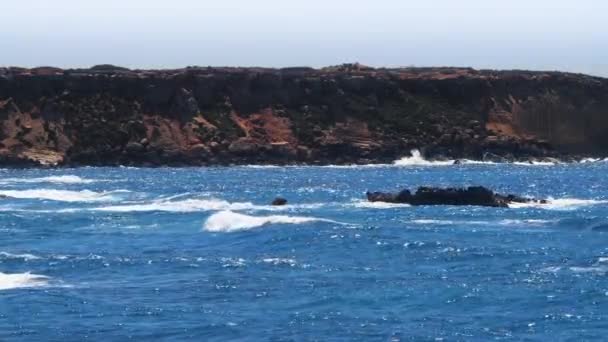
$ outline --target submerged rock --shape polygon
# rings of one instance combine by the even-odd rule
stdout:
[[[277,197],[272,201],[271,205],[275,206],[279,206],[286,205],[288,203],[287,200],[281,197]]]
[[[415,205],[467,205],[497,207],[508,207],[508,203],[546,203],[546,200],[540,200],[531,198],[527,198],[510,194],[506,195],[496,194],[493,191],[481,186],[474,186],[466,188],[449,188],[421,187],[413,194],[407,189],[397,193],[367,192],[367,199],[371,202],[378,202],[399,203]]]

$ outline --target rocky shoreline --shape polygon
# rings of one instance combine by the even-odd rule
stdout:
[[[418,148],[428,160],[474,160],[498,162],[575,161],[583,158],[608,156],[608,116],[608,80],[592,76],[555,72],[477,70],[466,68],[421,68],[373,69],[355,63],[319,69],[301,68],[272,69],[192,67],[174,70],[131,70],[109,65],[97,66],[89,69],[25,68],[0,68],[0,167],[78,166],[203,166],[255,164],[264,165],[305,165],[390,164]]]

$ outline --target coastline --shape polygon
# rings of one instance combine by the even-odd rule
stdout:
[[[107,65],[84,69],[33,68],[0,68],[0,165],[13,167],[128,166],[327,165],[390,164],[417,149],[429,160],[474,160],[488,162],[570,162],[587,158],[604,158],[608,156],[608,121],[603,114],[608,110],[608,79],[583,75],[557,72],[476,70],[468,68],[371,68],[356,63],[318,69],[306,68],[228,68],[194,67],[172,70],[133,70]]]

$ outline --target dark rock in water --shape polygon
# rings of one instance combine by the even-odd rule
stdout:
[[[9,196],[3,195],[5,194],[0,194],[0,199],[4,199],[8,197]]]
[[[531,202],[546,203],[546,200],[540,200],[522,197],[510,194],[506,195],[497,194],[487,188],[480,186],[473,186],[466,188],[449,188],[419,187],[415,193],[413,194],[407,189],[397,193],[367,192],[367,197],[370,202],[404,203],[414,205],[467,205],[497,207],[508,207],[508,203],[527,203]]]
[[[287,204],[287,200],[283,198],[279,197],[277,197],[272,201],[271,205],[276,206],[280,206],[285,205]]]

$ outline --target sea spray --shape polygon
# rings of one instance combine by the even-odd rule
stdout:
[[[28,272],[24,273],[13,274],[9,274],[0,272],[0,290],[7,290],[11,289],[24,288],[39,287],[48,285],[49,277],[42,275],[32,274]]]

